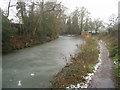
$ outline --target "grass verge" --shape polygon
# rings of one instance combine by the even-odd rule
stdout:
[[[51,87],[54,88],[64,88],[71,85],[71,84],[73,85],[77,85],[79,83],[85,83],[86,81],[83,77],[88,75],[88,73],[92,73],[94,69],[95,64],[98,62],[98,58],[99,50],[97,49],[98,45],[97,41],[94,39],[90,37],[89,38],[85,38],[86,42],[84,45],[80,46],[80,51],[74,56],[71,55],[71,59],[69,64],[68,62],[65,67],[56,75],[55,75],[53,80],[49,82],[51,82]]]

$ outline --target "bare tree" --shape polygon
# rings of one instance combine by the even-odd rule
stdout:
[[[108,26],[114,26],[117,22],[117,16],[114,14],[112,14],[109,18],[109,22]]]
[[[97,35],[97,33],[101,26],[102,27],[103,27],[103,23],[102,20],[101,20],[98,18],[93,21],[94,25],[94,28],[96,33]]]
[[[90,14],[85,7],[81,7],[79,16],[80,20],[80,34],[81,34],[83,30],[83,26],[86,16],[87,18],[89,14]]]

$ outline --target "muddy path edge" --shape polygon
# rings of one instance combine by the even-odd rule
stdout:
[[[94,75],[91,80],[88,86],[88,88],[115,88],[114,81],[115,83],[114,74],[114,64],[112,60],[109,56],[109,52],[106,45],[105,44],[101,39],[100,41],[98,41],[100,48],[101,57],[100,55],[101,60],[101,64],[97,70],[94,74]]]

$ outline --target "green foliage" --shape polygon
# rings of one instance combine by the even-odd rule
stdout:
[[[10,41],[14,36],[16,33],[17,29],[13,27],[12,28],[10,24],[10,20],[8,20],[8,18],[6,16],[2,15],[2,49],[3,53],[8,52],[12,50],[12,43],[11,45]]]
[[[111,57],[115,57],[115,56],[118,52],[118,47],[113,47],[115,48],[111,48],[110,51],[110,55]]]
[[[115,71],[116,81],[116,85],[119,89],[120,87],[120,79],[119,81],[120,75],[120,67],[119,62],[120,64],[120,57],[119,59],[120,55],[117,53],[113,58],[114,62],[115,60],[116,65],[115,66]]]
[[[119,62],[120,62],[119,56],[117,52],[113,58],[114,61],[118,63]]]
[[[68,20],[67,21],[67,28],[66,33],[69,34],[79,34],[80,33],[79,20],[79,12],[77,8],[72,14],[72,16],[69,16]]]

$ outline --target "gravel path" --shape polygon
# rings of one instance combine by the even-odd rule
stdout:
[[[89,84],[88,88],[115,88],[114,83],[114,77],[113,79],[114,75],[113,77],[114,71],[114,66],[113,62],[109,57],[109,52],[105,44],[101,41],[99,41],[100,48],[101,58],[100,56],[101,60],[101,64],[97,71],[96,73],[95,71],[95,74],[92,79],[90,83]]]

